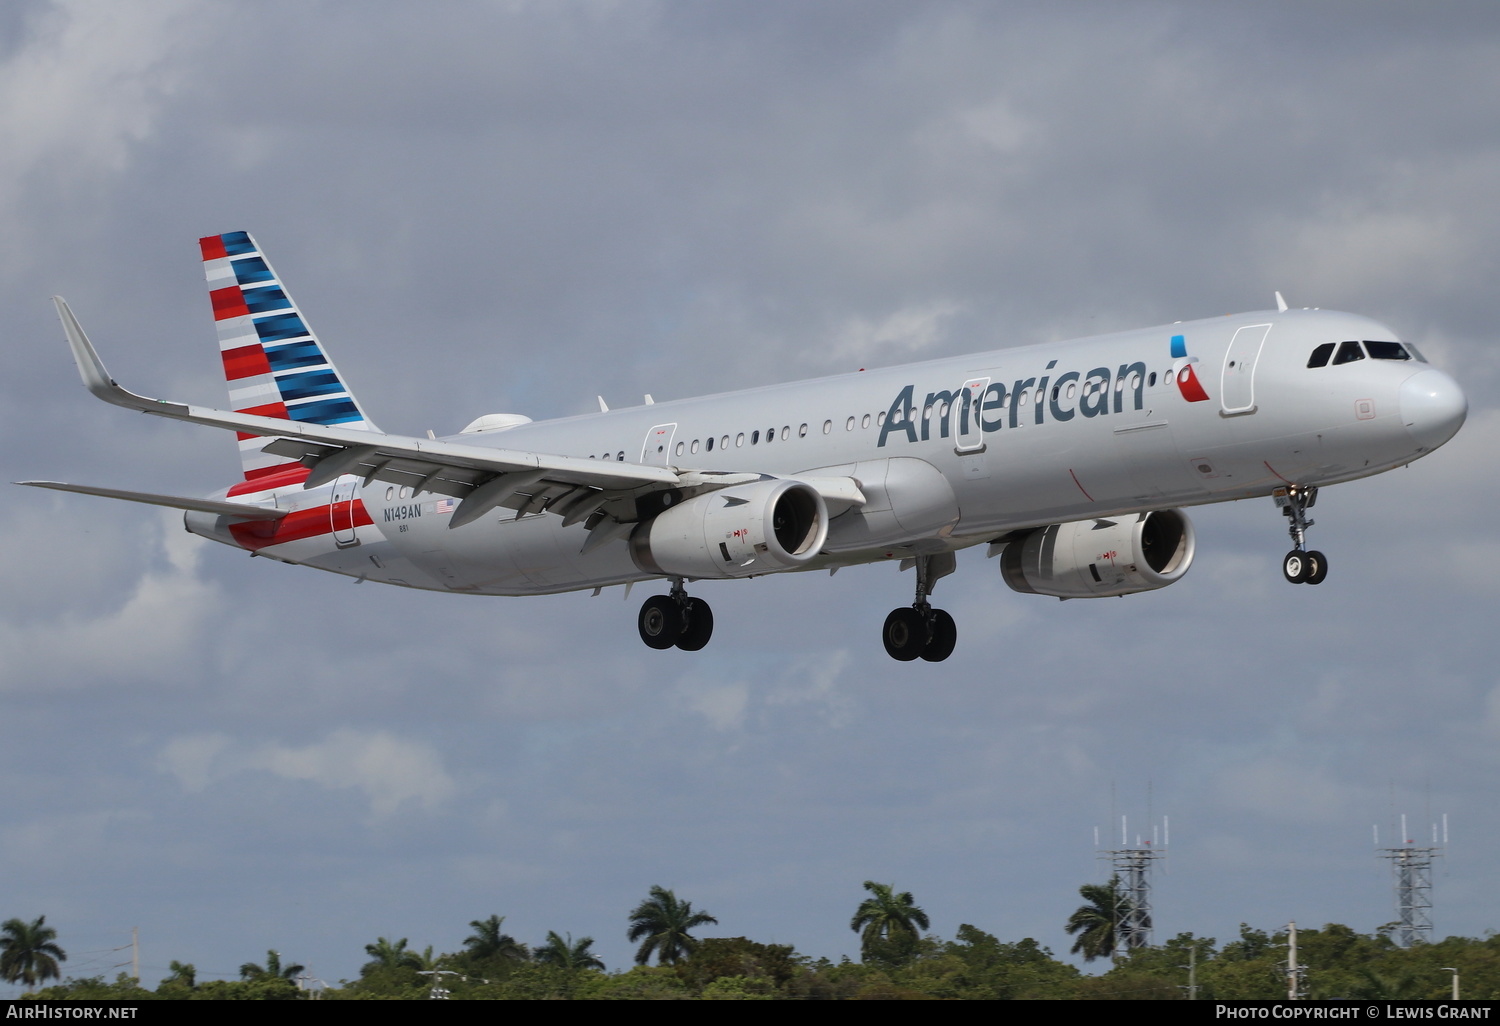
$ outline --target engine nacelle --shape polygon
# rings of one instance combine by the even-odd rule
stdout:
[[[643,572],[690,578],[736,578],[795,569],[816,558],[826,539],[829,519],[826,503],[811,485],[790,478],[735,486],[703,494],[664,511],[636,528],[630,539],[631,558]]]
[[[1053,596],[1065,599],[1118,596],[1162,588],[1183,577],[1190,565],[1195,551],[1195,534],[1189,518],[1180,510],[1170,509],[1139,514],[1052,525],[1031,531],[1022,538],[1008,543],[1001,555],[1001,570],[1007,584],[1015,591]]]

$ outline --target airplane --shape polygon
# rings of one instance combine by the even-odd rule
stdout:
[[[264,557],[403,587],[489,596],[555,593],[665,580],[669,591],[647,598],[637,615],[640,637],[652,649],[701,650],[714,632],[712,610],[687,584],[888,561],[915,572],[915,601],[890,612],[881,631],[884,648],[896,660],[942,662],[957,644],[955,619],[928,601],[938,581],[956,570],[956,551],[983,544],[1012,590],[1064,599],[1120,596],[1163,588],[1181,579],[1194,559],[1196,534],[1181,507],[1270,496],[1286,518],[1293,546],[1281,563],[1286,581],[1317,585],[1328,574],[1328,559],[1305,542],[1319,488],[1404,466],[1444,445],[1465,421],[1468,401],[1455,381],[1387,327],[1363,316],[1313,309],[1265,310],[686,399],[611,410],[541,422],[511,412],[479,417],[454,436],[411,437],[381,432],[366,413],[249,233],[231,232],[199,240],[230,398],[228,411],[147,398],[116,385],[64,299],[53,298],[74,358],[88,391],[123,408],[237,432],[244,479],[205,499],[42,481],[18,483],[182,509],[187,531]]]

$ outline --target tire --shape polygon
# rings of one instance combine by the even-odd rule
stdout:
[[[1328,572],[1328,564],[1327,559],[1321,551],[1314,550],[1305,553],[1310,566],[1310,571],[1304,582],[1311,585],[1318,585],[1326,579]]]
[[[682,633],[682,620],[680,608],[669,596],[658,595],[650,598],[642,605],[638,619],[638,627],[641,638],[648,647],[660,650],[671,648],[676,644]]]
[[[676,642],[676,646],[683,651],[698,651],[705,647],[712,635],[714,623],[712,613],[708,603],[700,599],[689,599],[683,611],[686,622],[681,634]]]
[[[1306,583],[1311,568],[1311,564],[1307,554],[1299,550],[1293,550],[1284,557],[1283,564],[1283,572],[1285,579],[1290,583],[1297,584]]]
[[[882,638],[887,654],[899,661],[911,661],[919,657],[927,646],[928,630],[926,619],[914,607],[904,607],[893,610],[886,619],[882,633]]]
[[[932,610],[932,618],[930,622],[930,640],[920,655],[924,661],[939,662],[946,660],[954,650],[957,638],[956,625],[952,617],[944,609]]]

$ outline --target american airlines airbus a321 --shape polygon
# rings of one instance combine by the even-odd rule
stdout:
[[[244,478],[208,500],[40,481],[26,484],[185,509],[186,530],[261,556],[411,588],[493,595],[553,593],[664,579],[669,591],[646,600],[639,613],[640,637],[652,648],[702,649],[714,629],[709,605],[686,593],[687,583],[890,561],[915,570],[915,601],[890,613],[881,632],[887,653],[899,660],[946,660],[957,642],[954,619],[928,602],[937,580],[954,571],[956,550],[985,544],[1010,588],[1064,599],[1123,595],[1165,587],[1184,576],[1194,556],[1194,530],[1180,507],[1271,495],[1287,519],[1293,544],[1281,567],[1288,582],[1318,584],[1328,572],[1327,558],[1304,544],[1318,488],[1400,467],[1435,450],[1460,430],[1468,405],[1457,383],[1383,325],[1361,316],[1325,311],[1276,309],[922,363],[617,410],[536,423],[519,414],[484,415],[454,436],[419,438],[382,433],[370,420],[248,233],[233,232],[200,240],[232,412],[150,399],[117,386],[62,298],[54,299],[83,381],[97,397],[129,409],[237,432]]]

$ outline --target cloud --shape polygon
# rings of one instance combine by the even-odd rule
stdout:
[[[199,792],[231,776],[264,771],[282,779],[309,783],[331,790],[354,790],[362,792],[375,819],[385,819],[411,806],[431,813],[452,798],[458,786],[444,768],[441,756],[429,745],[400,738],[387,731],[338,728],[322,740],[298,747],[274,742],[253,745],[235,742],[222,734],[191,735],[173,739],[163,747],[156,762],[159,769],[175,777],[186,792]]]
[[[211,631],[222,606],[219,589],[199,576],[198,565],[203,543],[183,533],[178,513],[161,517],[159,541],[166,565],[157,562],[140,570],[117,605],[97,611],[61,611],[40,619],[0,621],[0,689],[43,690],[85,688],[147,681],[156,685],[198,662],[205,636]],[[0,567],[7,593],[23,597],[30,586],[29,568],[35,561],[26,558]],[[55,560],[73,562],[65,552],[54,552]]]

